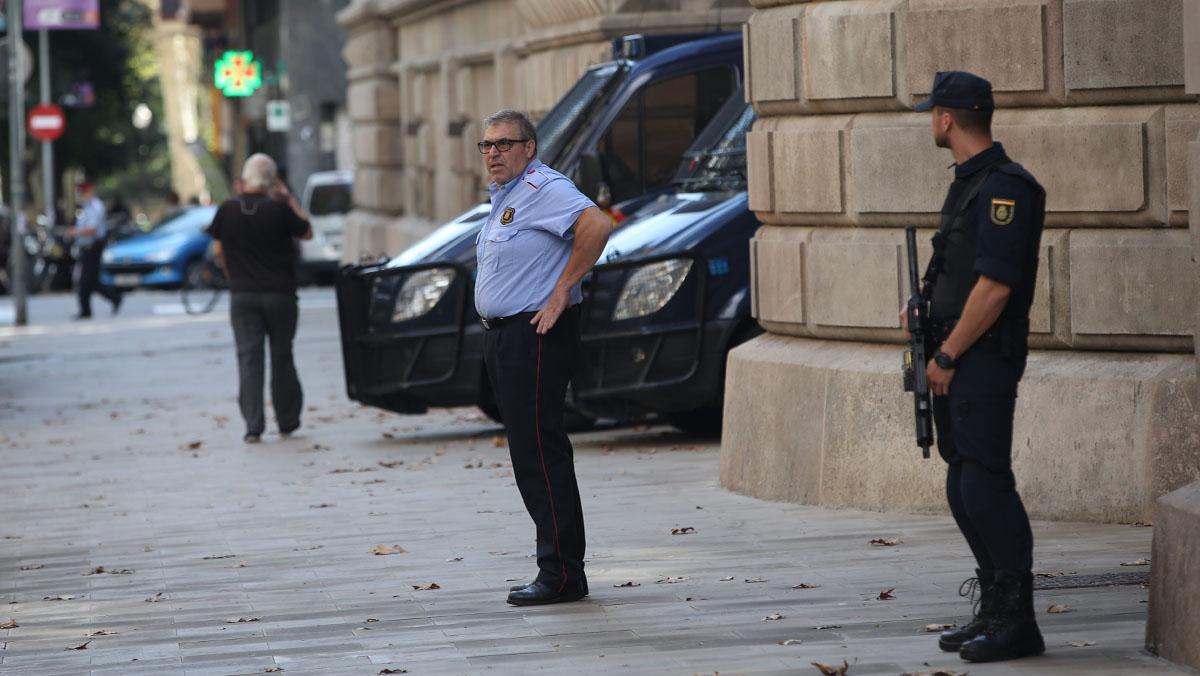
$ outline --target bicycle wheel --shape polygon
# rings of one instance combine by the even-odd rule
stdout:
[[[181,293],[183,306],[186,313],[192,315],[204,314],[209,312],[217,305],[224,287],[224,277],[218,266],[213,263],[205,261],[194,261],[188,265]]]

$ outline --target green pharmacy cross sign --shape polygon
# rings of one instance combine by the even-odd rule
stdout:
[[[214,68],[214,84],[226,97],[248,97],[262,85],[261,64],[255,60],[253,53],[249,51],[227,51],[216,62]]]

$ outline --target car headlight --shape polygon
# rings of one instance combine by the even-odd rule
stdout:
[[[111,251],[106,249],[102,254],[101,261],[104,264],[109,264],[113,262],[115,258]]]
[[[421,316],[431,311],[448,291],[456,276],[455,270],[447,268],[435,268],[414,273],[406,279],[396,296],[392,320],[397,322],[410,320]]]
[[[177,253],[177,249],[174,247],[165,247],[152,252],[145,257],[148,262],[161,263],[169,261],[175,257]]]
[[[638,269],[627,280],[616,305],[612,320],[617,321],[645,316],[661,310],[679,290],[691,269],[692,259],[672,259],[647,265]]]

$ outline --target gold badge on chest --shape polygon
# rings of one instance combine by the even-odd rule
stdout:
[[[510,224],[512,222],[515,215],[515,208],[509,207],[504,210],[501,217],[500,222],[501,224],[506,225]]]
[[[1007,225],[1011,223],[1014,217],[1015,209],[1015,201],[1013,200],[994,198],[991,202],[991,207],[990,214],[992,222],[997,225]]]

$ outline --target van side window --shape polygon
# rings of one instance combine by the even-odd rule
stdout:
[[[667,185],[675,174],[681,156],[736,89],[736,73],[732,68],[720,66],[658,81],[644,88],[626,104],[597,148],[603,179],[610,187],[612,203],[617,203]]]

